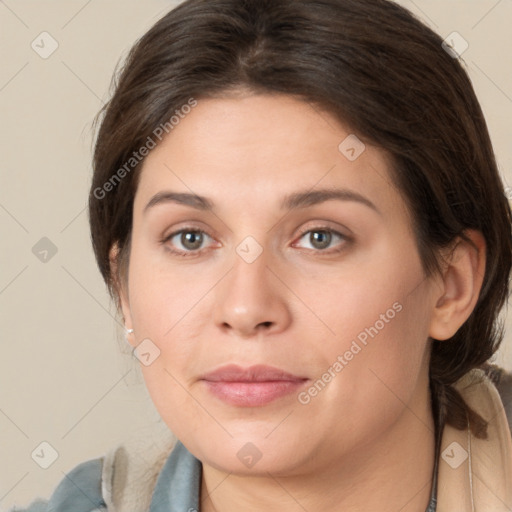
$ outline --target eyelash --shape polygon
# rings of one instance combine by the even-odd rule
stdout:
[[[298,238],[298,240],[302,239],[306,234],[316,232],[325,232],[330,234],[341,239],[340,247],[336,249],[328,249],[324,250],[318,249],[305,249],[308,251],[313,251],[317,253],[321,253],[327,255],[331,255],[339,253],[344,250],[346,245],[353,240],[349,237],[327,226],[318,225],[312,228],[309,228],[302,230]]]
[[[175,231],[168,235],[164,237],[160,240],[160,244],[164,245],[166,250],[172,254],[176,256],[183,257],[193,257],[202,254],[204,249],[197,250],[193,251],[183,251],[170,248],[167,244],[173,238],[177,235],[184,233],[190,233],[203,234],[213,239],[213,237],[203,230],[191,227],[186,227],[179,230]]]
[[[159,241],[161,245],[164,245],[166,250],[172,254],[181,257],[192,257],[200,255],[205,249],[186,251],[172,249],[166,244],[176,236],[185,233],[193,233],[205,235],[212,239],[214,238],[204,230],[191,227],[185,227],[164,237]],[[334,250],[306,249],[308,251],[313,251],[319,253],[332,255],[343,251],[346,244],[352,242],[351,238],[327,226],[316,226],[313,228],[309,228],[302,231],[299,236],[298,240],[302,239],[306,234],[314,232],[326,232],[342,240],[342,247]]]

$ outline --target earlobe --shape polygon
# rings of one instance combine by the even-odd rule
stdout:
[[[117,305],[121,310],[125,325],[125,329],[132,330],[132,322],[128,296],[127,291],[119,278],[118,265],[119,267],[119,248],[117,242],[110,248],[109,255],[111,274],[117,296]],[[131,334],[131,332],[127,334]]]
[[[441,287],[441,293],[436,297],[431,319],[429,336],[436,340],[445,340],[451,338],[470,316],[478,300],[485,272],[486,256],[486,246],[484,236],[477,230],[468,230],[464,232],[468,240],[459,238],[448,256],[442,278]]]

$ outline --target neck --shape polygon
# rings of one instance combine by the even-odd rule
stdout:
[[[270,473],[253,476],[238,475],[225,472],[204,464],[201,494],[201,510],[208,512],[261,511],[270,512],[286,510],[292,512],[320,510],[327,512],[343,510],[393,512],[423,512],[427,507],[430,499],[435,450],[434,422],[429,396],[413,403],[425,404],[419,409],[406,408],[398,419],[385,434],[363,448],[339,457],[313,472],[283,476],[275,476]]]

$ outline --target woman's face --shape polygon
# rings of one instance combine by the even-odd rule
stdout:
[[[361,142],[330,115],[306,103],[284,96],[255,95],[241,98],[201,100],[146,157],[135,199],[127,294],[122,299],[127,326],[135,329],[131,344],[140,346],[141,366],[148,390],[163,420],[192,453],[204,463],[229,472],[292,474],[327,466],[342,457],[371,456],[371,447],[401,424],[428,431],[428,335],[437,287],[423,272],[404,200],[390,178],[388,161],[381,150]]]

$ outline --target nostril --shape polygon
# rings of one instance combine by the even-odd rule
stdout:
[[[246,323],[241,321],[232,323],[225,321],[220,324],[220,328],[225,332],[232,331],[236,331],[240,333],[242,337],[252,336],[257,332],[262,330],[267,331],[274,327],[276,322],[272,321],[265,321],[257,323],[252,323],[250,322]]]

